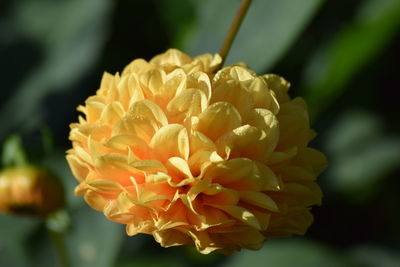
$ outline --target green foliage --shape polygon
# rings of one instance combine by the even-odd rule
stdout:
[[[0,265],[3,266],[10,266],[10,265],[23,267],[26,266],[30,266],[30,258],[28,253],[28,249],[25,245],[29,234],[36,230],[39,223],[39,221],[35,219],[27,218],[22,218],[6,216],[0,215]]]
[[[241,267],[250,265],[256,267],[273,267],[277,266],[282,267],[290,267],[294,266],[299,267],[318,267],[322,266],[331,267],[345,267],[349,266],[347,261],[335,251],[320,244],[311,241],[291,239],[293,240],[275,240],[267,241],[263,248],[258,251],[243,251],[233,256],[222,265],[224,267]]]
[[[20,136],[16,134],[9,136],[5,141],[3,145],[2,152],[1,157],[2,155],[2,164],[3,168],[18,165],[23,165],[27,164],[27,158],[23,147],[22,140]]]
[[[396,0],[369,0],[364,2],[360,6],[355,15],[353,21],[347,24],[322,47],[317,50],[304,71],[304,95],[308,100],[314,115],[320,111],[329,107],[346,88],[346,86],[351,80],[363,68],[382,52],[387,45],[397,32],[400,26],[400,2]]]
[[[341,116],[336,123],[332,125],[325,139],[327,151],[331,158],[328,174],[330,189],[338,193],[344,194],[348,199],[360,201],[379,191],[379,185],[387,175],[396,170],[400,164],[400,136],[389,136],[384,134],[382,120],[375,115],[364,111],[348,111]]]
[[[16,129],[26,131],[34,128],[43,123],[44,117],[43,111],[44,99],[50,94],[71,88],[96,62],[106,37],[108,19],[111,11],[111,2],[104,0],[85,0],[61,1],[39,0],[37,1],[21,1],[21,5],[15,2],[11,9],[9,20],[5,22],[8,27],[3,27],[9,37],[8,43],[17,42],[21,39],[27,39],[35,46],[44,52],[43,57],[30,73],[23,78],[16,88],[5,88],[13,92],[11,96],[0,108],[0,121],[5,122],[0,129],[0,138],[4,138],[12,130]],[[25,58],[21,58],[22,63]],[[10,115],[13,119],[9,120]]]
[[[113,266],[124,232],[123,227],[104,218],[104,215],[86,206],[85,207],[77,210],[71,214],[72,220],[71,228],[65,236],[65,241],[72,266],[103,267]]]
[[[250,67],[256,71],[261,73],[270,68],[278,61],[296,39],[323,1],[321,0],[299,0],[295,1],[287,0],[276,1],[270,0],[254,0],[252,5],[236,38],[229,55],[226,64],[230,64],[242,61],[249,63]],[[197,16],[197,21],[192,26],[187,34],[181,38],[181,48],[191,54],[194,55],[205,53],[217,53],[223,41],[240,2],[234,2],[230,0],[209,0],[205,1],[193,1]]]

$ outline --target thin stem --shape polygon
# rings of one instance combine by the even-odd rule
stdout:
[[[242,0],[242,2],[236,14],[226,37],[222,45],[219,53],[222,59],[222,61],[220,65],[222,67],[225,61],[233,42],[238,31],[240,27],[248,9],[252,1],[253,0]]]
[[[63,239],[62,237],[62,233],[48,228],[49,233],[56,249],[57,254],[59,259],[60,265],[62,267],[68,267],[70,266],[67,253],[66,248],[64,245]]]

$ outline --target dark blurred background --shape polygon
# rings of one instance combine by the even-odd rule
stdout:
[[[257,252],[243,251],[228,258],[217,254],[203,256],[189,248],[162,249],[148,236],[126,237],[122,226],[110,222],[101,214],[88,208],[81,198],[73,196],[73,189],[76,184],[64,159],[65,150],[70,146],[68,139],[69,123],[77,121],[78,113],[75,108],[98,89],[103,71],[116,73],[132,60],[139,57],[147,59],[174,46],[193,56],[203,53],[217,53],[240,1],[233,0],[131,0],[108,1],[104,0],[2,0],[0,4],[0,75],[1,79],[0,118],[0,140],[3,144],[11,134],[19,134],[32,162],[47,166],[61,177],[66,188],[71,225],[65,239],[73,266],[247,266],[400,266],[400,134],[399,81],[400,69],[400,0],[360,0],[338,1],[308,0],[254,0],[226,63],[244,61],[260,74],[277,73],[291,82],[291,95],[304,97],[308,101],[313,127],[319,133],[312,145],[326,153],[329,159],[329,167],[319,180],[325,196],[321,207],[314,208],[315,220],[306,237],[267,241],[263,249]],[[43,224],[36,219],[0,215],[0,266],[57,266],[55,251]]]

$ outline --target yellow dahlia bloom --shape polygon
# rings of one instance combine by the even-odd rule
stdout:
[[[76,188],[76,194],[81,195],[91,207],[103,212],[110,220],[126,225],[128,236],[140,233],[151,234],[162,246],[193,245],[204,255],[218,249],[226,254],[242,248],[259,249],[267,237],[303,234],[313,221],[309,206],[321,203],[321,190],[314,180],[326,165],[325,157],[319,152],[306,146],[315,134],[310,128],[306,103],[300,98],[291,99],[288,94],[289,83],[282,78],[273,74],[258,76],[243,64],[228,66],[216,71],[221,61],[220,56],[207,54],[192,58],[177,50],[171,49],[147,62],[142,59],[135,60],[127,66],[121,74],[112,75],[105,72],[97,94],[88,98],[83,106],[77,108],[85,115],[79,118],[79,123],[71,124],[70,139],[74,147],[67,152],[67,159],[74,175],[80,183]]]
[[[0,211],[9,214],[41,216],[45,216],[64,206],[64,192],[60,181],[46,170],[35,166],[19,166],[17,167],[9,168],[5,169],[0,172]]]

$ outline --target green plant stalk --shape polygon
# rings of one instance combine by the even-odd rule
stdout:
[[[61,267],[69,267],[71,266],[68,259],[68,255],[63,240],[62,233],[51,229],[47,228],[54,245],[57,253],[60,264]]]
[[[221,55],[222,61],[220,65],[222,67],[224,64],[231,47],[234,40],[241,25],[249,7],[252,1],[253,0],[243,0],[233,20],[229,30],[226,36],[219,52],[220,57]]]

